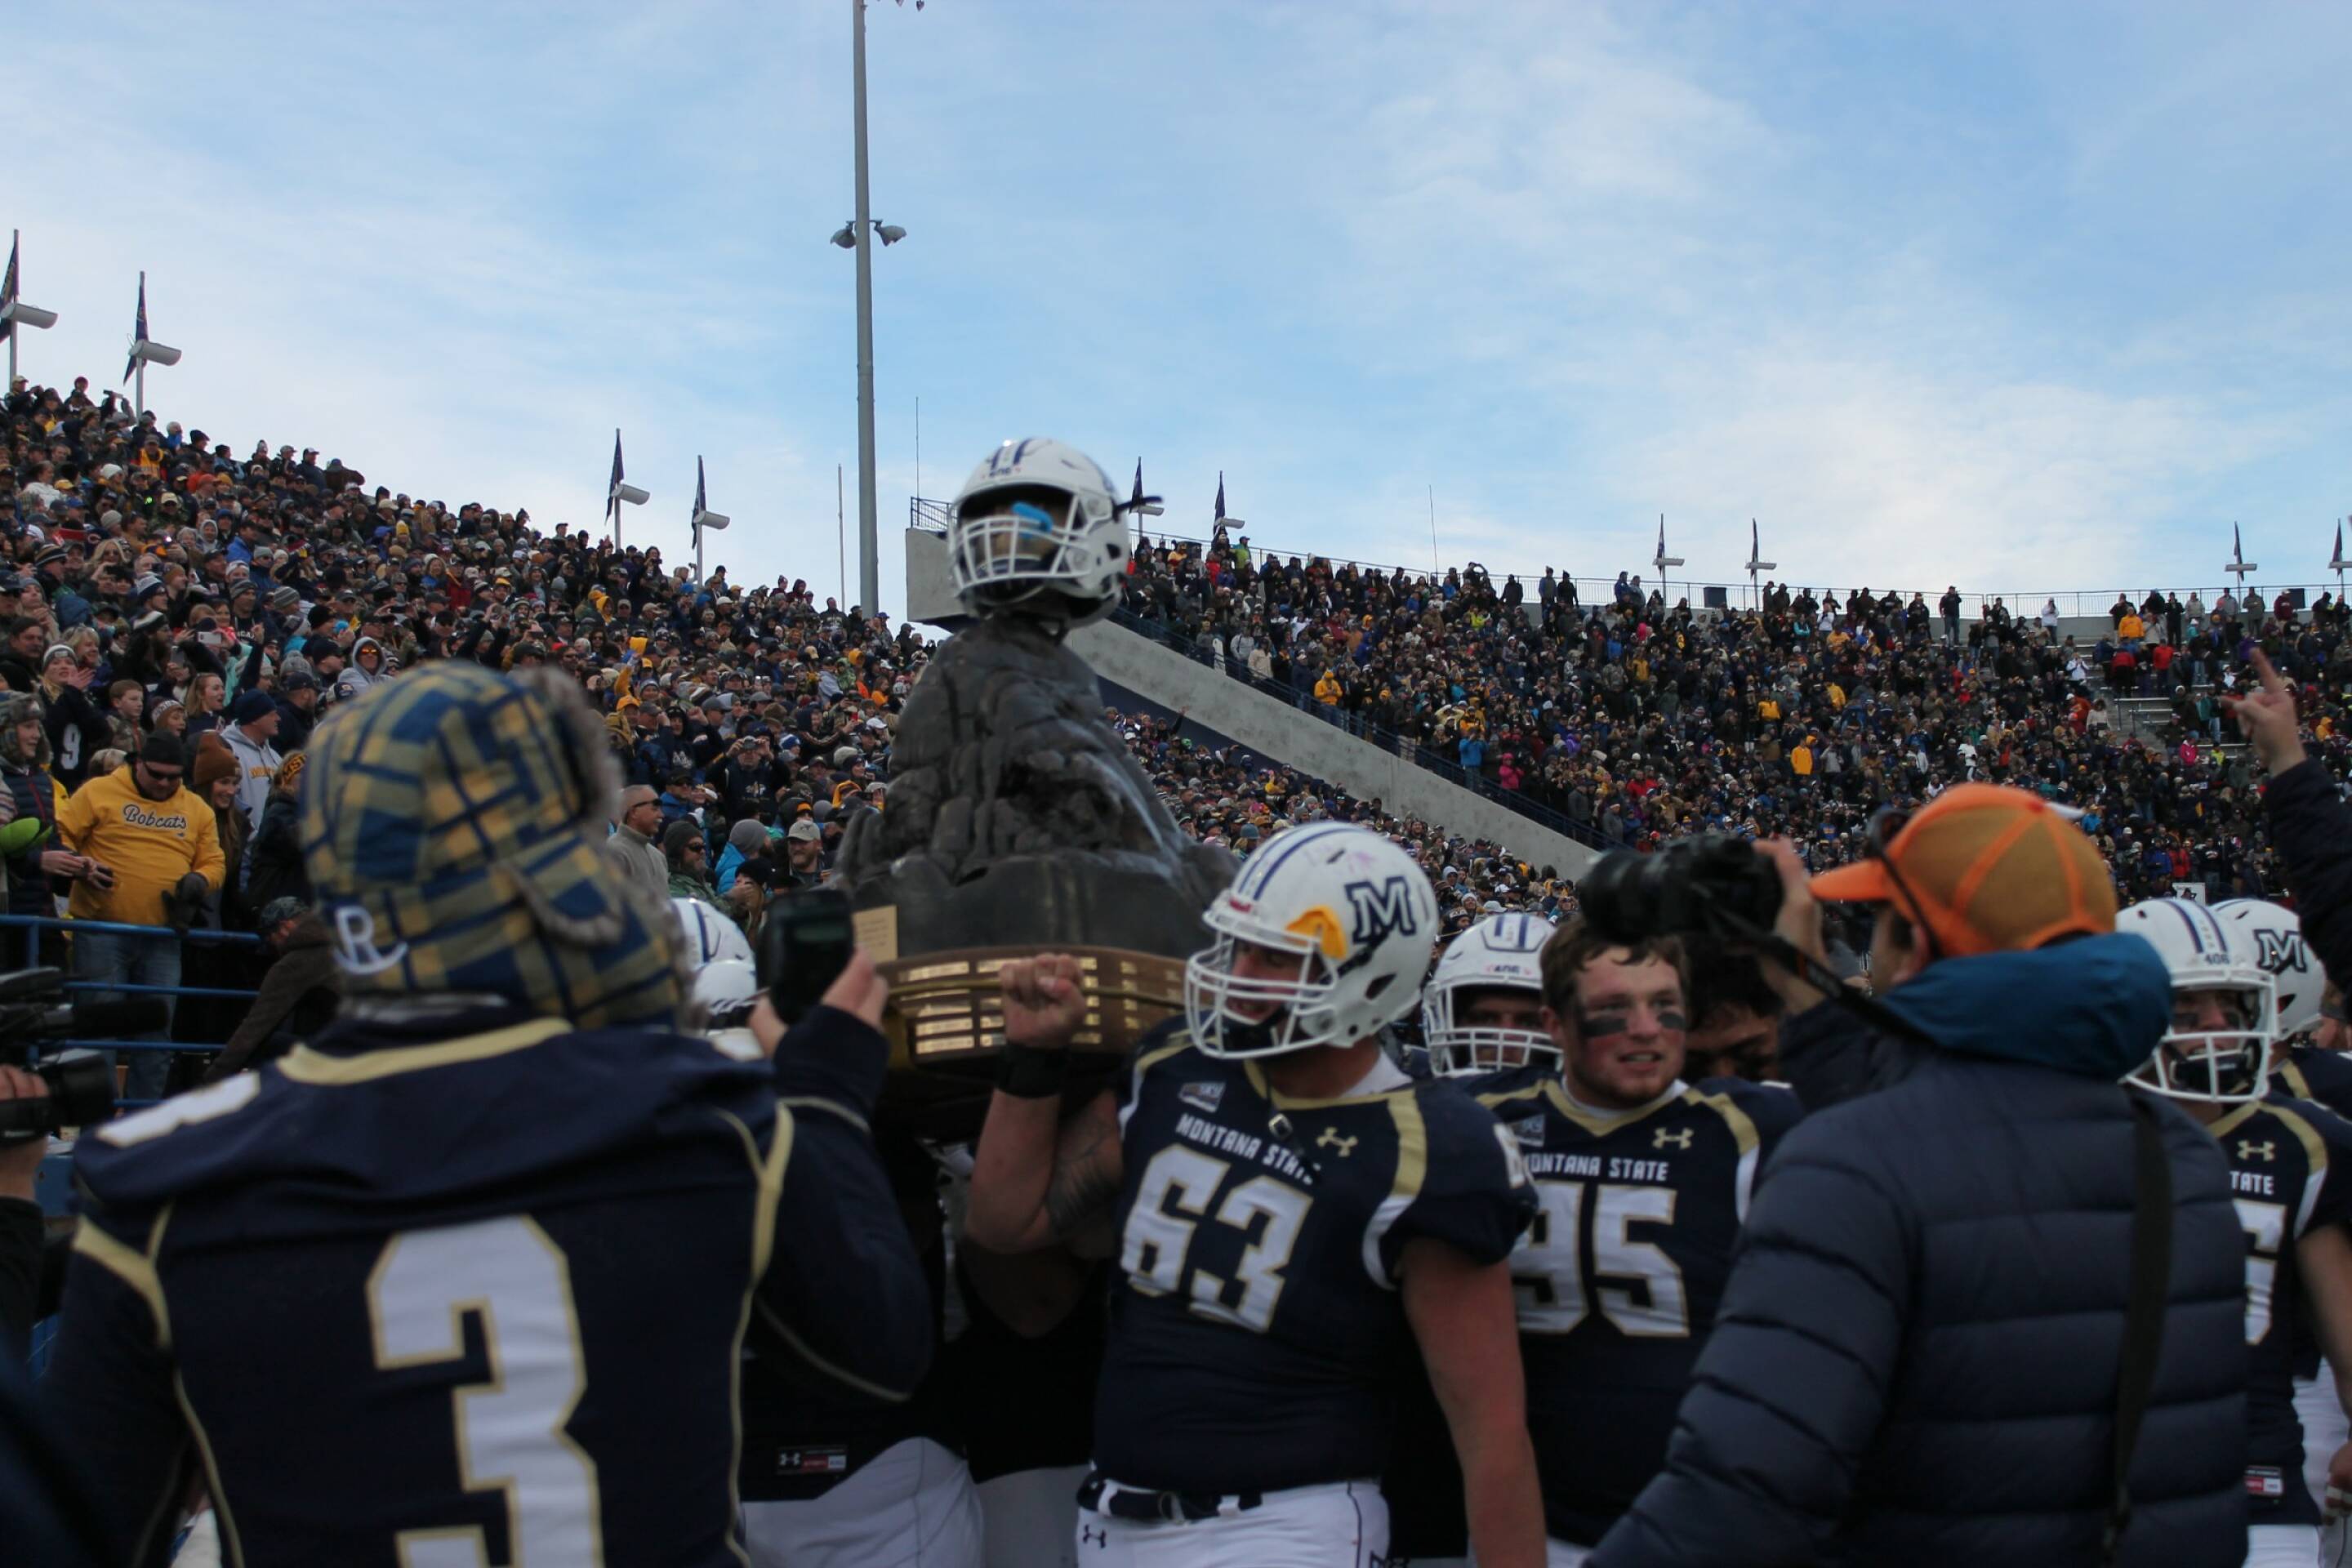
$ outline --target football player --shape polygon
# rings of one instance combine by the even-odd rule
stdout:
[[[737,1361],[753,1316],[817,1374],[878,1398],[903,1398],[923,1374],[929,1342],[921,1279],[865,1127],[886,1068],[881,981],[862,953],[790,1037],[762,1003],[748,1051],[681,1033],[680,938],[668,910],[627,889],[600,851],[617,774],[583,695],[561,671],[513,678],[448,661],[380,685],[339,709],[310,742],[302,838],[345,980],[342,1015],[281,1059],[89,1131],[76,1149],[85,1201],[45,1396],[71,1448],[112,1487],[115,1563],[160,1563],[194,1473],[212,1497],[227,1560],[241,1563],[742,1563],[735,1493]]]
[[[2317,1047],[2315,1037],[2326,1025],[2323,1014],[2326,978],[2304,938],[2297,912],[2264,900],[2231,900],[2212,906],[2212,912],[2231,928],[2234,945],[2271,976],[2274,989],[2275,1032],[2270,1055],[2271,1089],[2284,1095],[2321,1104],[2341,1116],[2352,1116],[2352,1058]]]
[[[2300,1480],[2305,1456],[2293,1384],[2300,1321],[2308,1321],[2336,1381],[2339,1405],[2347,1388],[2342,1371],[2352,1363],[2352,1127],[2319,1105],[2294,1099],[2263,1100],[2275,1022],[2274,985],[2230,921],[2191,900],[2159,899],[2131,907],[2117,916],[2117,930],[2137,931],[2154,945],[2172,974],[2173,1018],[2156,1052],[2133,1080],[2180,1102],[2220,1142],[2231,1166],[2236,1205],[2246,1233],[2246,1334],[2249,1349],[2248,1568],[2304,1568],[2317,1560],[2322,1504]],[[2326,1461],[2324,1495],[2352,1486],[2352,1446],[2343,1446]]]
[[[1671,937],[1618,945],[1573,916],[1552,934],[1541,952],[1542,1016],[1560,1069],[1527,1087],[1480,1095],[1520,1146],[1539,1194],[1540,1214],[1512,1258],[1530,1423],[1543,1491],[1550,1568],[1579,1565],[1662,1466],[1678,1407],[1713,1321],[1761,1163],[1801,1111],[1793,1092],[1736,1079],[1718,1079],[1705,1092],[1683,1081],[1688,985],[1681,944]]]
[[[1423,993],[1421,1025],[1429,1070],[1459,1080],[1475,1092],[1509,1089],[1559,1071],[1559,1048],[1544,1027],[1539,954],[1554,927],[1543,918],[1524,912],[1491,915],[1461,932],[1444,947]],[[1433,1391],[1418,1364],[1401,1373],[1395,1447],[1381,1480],[1391,1516],[1392,1556],[1422,1568],[1454,1568],[1468,1562],[1460,1472]]]
[[[1382,1054],[1381,1032],[1416,1004],[1440,913],[1427,879],[1402,848],[1355,825],[1313,822],[1268,839],[1204,915],[1215,942],[1187,964],[1185,1016],[1147,1035],[1119,1088],[1089,1100],[1065,1130],[1057,1117],[1066,1044],[1085,1016],[1075,960],[1055,955],[1003,966],[1006,1052],[976,1155],[968,1232],[990,1251],[1016,1254],[1059,1241],[1108,1249],[1117,1261],[1090,1475],[1080,1494],[1078,1561],[1093,1568],[1180,1563],[1190,1568],[1364,1568],[1387,1555],[1387,1522],[1377,1479],[1390,1445],[1392,1368],[1417,1343],[1462,1458],[1471,1540],[1486,1568],[1530,1568],[1542,1562],[1540,1510],[1525,1418],[1507,1259],[1533,1207],[1517,1150],[1458,1084],[1412,1080]]]

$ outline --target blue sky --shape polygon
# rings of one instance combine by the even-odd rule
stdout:
[[[875,258],[885,607],[901,609],[898,532],[913,491],[942,496],[999,437],[1051,433],[1089,450],[1123,483],[1138,457],[1181,531],[1204,533],[1218,477],[1258,543],[1426,564],[1433,487],[1441,559],[1603,576],[1648,558],[1661,511],[1689,576],[1730,580],[1759,518],[1767,553],[1798,582],[2021,591],[2215,582],[2233,518],[2270,581],[2320,581],[2332,519],[2352,510],[2346,434],[2352,405],[2351,10],[2155,5],[1612,6],[1467,0],[935,0],[869,12],[874,211],[911,236]],[[851,259],[824,241],[851,211],[846,5],[137,6],[81,0],[14,37],[15,142],[0,219],[26,232],[26,299],[65,314],[25,350],[41,379],[118,374],[141,266],[157,336],[188,356],[148,383],[158,409],[237,441],[313,443],[401,489],[593,522],[615,424],[652,501],[627,531],[680,559],[697,452],[734,528],[713,552],[739,573],[835,582],[835,465],[856,485]]]

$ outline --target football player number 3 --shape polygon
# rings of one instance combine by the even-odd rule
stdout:
[[[1214,1221],[1246,1233],[1262,1224],[1255,1241],[1244,1249],[1232,1282],[1202,1268],[1187,1268],[1187,1257],[1200,1219],[1210,1215],[1211,1205],[1231,1168],[1230,1163],[1179,1144],[1163,1148],[1145,1169],[1123,1237],[1122,1268],[1134,1288],[1155,1296],[1190,1290],[1192,1312],[1264,1333],[1269,1327],[1285,1282],[1280,1270],[1288,1263],[1311,1200],[1297,1189],[1262,1173],[1238,1184],[1214,1207]]]
[[[478,1317],[488,1366],[488,1380],[461,1385],[451,1392],[457,1463],[466,1490],[503,1492],[509,1526],[506,1568],[540,1568],[603,1563],[597,1471],[594,1463],[564,1429],[585,1388],[585,1373],[566,1257],[533,1220],[518,1215],[458,1226],[403,1232],[389,1239],[367,1282],[368,1305],[377,1368],[391,1371],[457,1361],[465,1353],[465,1318]],[[403,1568],[475,1568],[495,1561],[478,1527],[403,1531],[395,1544]]]
[[[1675,1338],[1689,1334],[1686,1295],[1679,1268],[1660,1247],[1633,1236],[1635,1224],[1671,1225],[1676,1195],[1672,1188],[1549,1181],[1537,1183],[1541,1207],[1511,1261],[1523,1331],[1564,1335],[1584,1321],[1596,1303],[1602,1316],[1626,1336]],[[1588,1226],[1592,1264],[1589,1284],[1582,1261]]]

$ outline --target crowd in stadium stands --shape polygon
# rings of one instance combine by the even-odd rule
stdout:
[[[1605,603],[1580,603],[1573,579],[1549,568],[1532,585],[1469,567],[1431,576],[1261,551],[1221,529],[1210,542],[1145,542],[1130,561],[1127,623],[1513,805],[1533,805],[1589,843],[1649,847],[1673,835],[1713,828],[1752,837],[1792,836],[1817,869],[1863,854],[1870,817],[1967,778],[2021,785],[2079,810],[2130,900],[2198,882],[2210,898],[2278,892],[2281,885],[2258,810],[2251,764],[2219,708],[2258,644],[2299,687],[2328,769],[2345,774],[2352,658],[2347,606],[2328,595],[2300,610],[2289,595],[2117,597],[2107,634],[2086,645],[2061,633],[2054,603],[2029,618],[1993,600],[1964,623],[1959,595],[1824,594],[1769,584],[1759,610],[1696,613],[1622,574]],[[2117,722],[2125,698],[2162,699],[2137,735]]]
[[[326,708],[427,658],[473,658],[500,668],[562,668],[592,692],[633,786],[614,850],[632,874],[718,905],[754,930],[771,892],[818,879],[853,815],[885,808],[896,714],[929,658],[927,639],[879,615],[860,621],[798,581],[739,587],[721,567],[698,584],[654,549],[617,549],[570,526],[398,490],[315,450],[257,441],[248,452],[75,383],[68,390],[15,385],[5,402],[0,683],[30,703],[0,708],[0,830],[12,914],[48,914],[62,893],[76,918],[263,931],[277,951],[314,951],[293,808],[302,743]],[[1221,531],[1207,546],[1172,540],[1135,552],[1129,621],[1553,822],[1595,846],[1645,845],[1699,828],[1796,837],[1816,868],[1859,855],[1871,815],[1966,777],[2021,784],[2078,808],[2132,899],[2200,881],[2212,898],[2278,889],[2245,755],[2227,739],[2217,703],[2258,641],[2303,689],[2322,757],[2341,775],[2352,657],[2343,605],[2118,598],[2110,635],[2087,647],[1994,604],[1963,626],[1957,599],[1769,589],[1761,612],[1697,615],[1623,577],[1607,603],[1581,605],[1570,577],[1496,584],[1475,565],[1433,578],[1257,552]],[[1186,830],[1241,851],[1286,821],[1324,815],[1368,820],[1411,847],[1442,885],[1454,926],[1486,910],[1574,907],[1558,870],[1382,811],[1286,768],[1212,752],[1148,718],[1123,726]],[[110,790],[165,817],[182,795],[209,804],[167,855],[114,852],[82,795]],[[85,977],[168,986],[181,980],[172,942],[80,943]],[[2169,700],[2149,744],[2123,733],[2109,705],[2128,694]],[[134,1096],[161,1089],[159,1057],[134,1066]]]

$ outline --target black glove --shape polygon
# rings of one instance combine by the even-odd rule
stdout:
[[[163,895],[165,920],[177,935],[184,936],[201,916],[210,890],[208,883],[201,874],[192,872],[184,876],[173,889]]]

